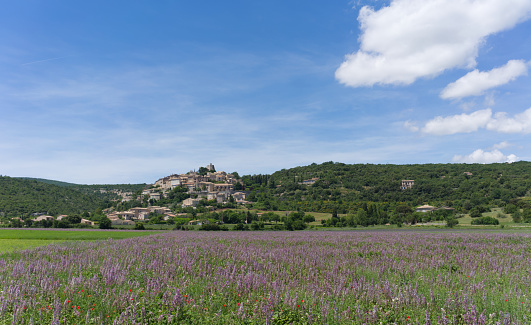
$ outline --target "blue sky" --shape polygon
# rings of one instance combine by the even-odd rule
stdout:
[[[391,1],[265,1],[201,1],[85,1],[4,1],[0,17],[0,175],[38,177],[81,183],[151,183],[158,178],[214,163],[217,169],[244,174],[270,173],[276,170],[332,160],[347,163],[397,164],[466,162],[471,163],[506,162],[531,159],[529,136],[531,132],[531,81],[529,75],[531,55],[531,3],[527,0],[399,0]]]

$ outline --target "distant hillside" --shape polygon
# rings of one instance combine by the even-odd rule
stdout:
[[[29,179],[14,178],[3,176],[0,179],[0,215],[7,216],[22,216],[34,213],[43,213],[52,215],[81,213],[85,211],[93,211],[99,208],[104,208],[110,206],[111,202],[102,195],[99,195],[92,190],[91,193],[84,193],[72,187],[80,185],[63,186],[59,186],[40,181]]]
[[[101,184],[87,185],[77,184],[53,180],[39,178],[19,177],[19,179],[32,180],[44,183],[58,186],[63,187],[68,187],[86,194],[95,194],[101,197],[106,200],[115,200],[121,198],[116,192],[127,192],[136,193],[142,190],[147,184]]]
[[[364,202],[377,202],[381,204],[395,206],[399,204],[406,204],[412,206],[426,204],[451,206],[457,209],[480,205],[502,206],[506,203],[519,197],[526,196],[531,189],[531,162],[518,162],[510,164],[434,164],[412,165],[382,165],[360,164],[349,165],[341,163],[328,162],[319,164],[280,170],[270,175],[250,175],[242,177],[247,189],[253,189],[249,199],[255,202],[255,207],[268,209],[316,211],[329,212],[336,210],[343,213],[357,209]],[[402,180],[414,180],[413,188],[404,190],[400,189]],[[314,184],[306,185],[300,183],[318,177]]]
[[[45,179],[40,178],[22,177],[16,177],[20,179],[39,181],[37,182],[40,182],[50,184],[65,187],[78,186],[78,184],[64,182],[60,181]]]

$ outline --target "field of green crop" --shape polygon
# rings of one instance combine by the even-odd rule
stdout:
[[[43,246],[54,243],[72,241],[99,240],[110,239],[121,239],[148,235],[158,233],[154,231],[120,231],[86,230],[45,230],[23,229],[0,229],[0,253],[9,252],[15,250],[19,250],[39,246]]]

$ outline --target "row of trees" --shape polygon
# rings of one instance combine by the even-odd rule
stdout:
[[[92,226],[86,224],[82,224],[81,221],[82,217],[78,215],[70,215],[60,220],[45,220],[35,221],[30,218],[26,218],[25,220],[21,220],[17,218],[12,219],[9,225],[10,227],[19,228],[84,228],[92,228]],[[108,229],[112,228],[112,223],[110,219],[103,215],[97,217],[92,219],[98,223],[98,227],[101,229]]]

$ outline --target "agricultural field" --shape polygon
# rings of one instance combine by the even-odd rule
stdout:
[[[99,240],[110,239],[119,239],[142,236],[152,234],[157,232],[110,231],[108,230],[67,230],[57,229],[53,230],[31,229],[0,229],[0,253],[9,252],[15,250],[19,250],[39,246],[44,246],[49,244],[70,241]]]
[[[82,241],[53,244],[4,254],[0,260],[0,323],[29,324],[528,324],[531,316],[530,286],[531,276],[531,234],[502,232],[408,231],[261,232],[214,232],[176,231],[120,240]]]

